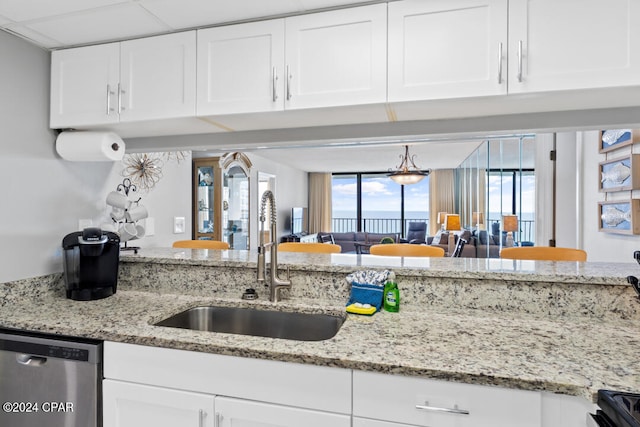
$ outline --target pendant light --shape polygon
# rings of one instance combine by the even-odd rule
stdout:
[[[409,153],[408,145],[405,145],[405,154],[400,156],[402,160],[396,171],[390,172],[388,176],[395,182],[401,185],[408,185],[417,183],[430,174],[430,170],[420,170],[415,164],[413,160],[414,156],[410,156]]]

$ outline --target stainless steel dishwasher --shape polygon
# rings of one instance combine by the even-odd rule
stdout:
[[[0,329],[0,412],[0,426],[13,427],[33,427],[37,426],[60,427],[101,427],[102,342],[36,334],[24,334],[20,332]]]

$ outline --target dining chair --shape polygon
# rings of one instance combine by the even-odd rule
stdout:
[[[217,249],[222,250],[230,248],[230,245],[226,242],[214,240],[181,240],[173,242],[173,248],[180,248],[203,249]]]
[[[284,242],[279,244],[278,245],[278,251],[283,252],[297,252],[320,253],[341,253],[341,246],[336,244],[327,243],[311,242]]]
[[[529,260],[567,261],[579,261],[583,262],[587,260],[587,254],[584,250],[571,248],[536,246],[532,246],[530,247],[515,247],[503,248],[500,252],[500,257],[504,259]]]
[[[406,243],[400,243],[396,244],[380,244],[371,246],[369,254],[376,255],[400,256],[429,257],[443,257],[445,253],[444,249],[436,246],[421,245]]]

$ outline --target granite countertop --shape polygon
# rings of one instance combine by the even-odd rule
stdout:
[[[221,292],[206,296],[141,291],[125,287],[109,298],[84,303],[65,299],[61,277],[57,275],[45,284],[35,279],[6,284],[0,295],[0,327],[195,351],[423,377],[528,390],[539,390],[578,396],[593,400],[599,388],[638,392],[640,388],[640,368],[637,363],[640,344],[639,322],[622,319],[599,319],[560,317],[543,317],[518,313],[484,312],[480,310],[442,309],[417,305],[402,306],[400,313],[380,312],[371,317],[350,315],[336,336],[326,341],[307,342],[185,330],[153,326],[156,322],[188,308],[203,305],[247,305],[272,309],[308,312],[324,312],[344,315],[344,300],[327,300],[296,298],[274,304],[267,301],[242,301],[233,293]],[[198,252],[172,250],[123,257],[124,262],[165,264],[180,263],[256,266],[251,257],[226,251],[227,261]],[[574,280],[592,267],[567,262],[566,266],[545,266],[543,276],[555,268]],[[496,272],[493,263],[472,262],[469,270],[477,270],[472,274],[487,274],[486,269]],[[619,284],[611,264],[607,274],[601,273],[597,280]],[[328,261],[316,268],[338,269],[347,268],[340,262]],[[446,274],[433,263],[429,273],[418,267],[414,274]],[[296,265],[298,258],[282,256],[282,262]],[[307,261],[299,268],[311,268]],[[517,274],[528,274],[520,269]]]
[[[390,257],[367,255],[339,254],[315,254],[278,252],[279,264],[300,270],[347,273],[359,267],[402,269],[402,274],[424,277],[441,277],[467,279],[492,279],[537,281],[563,283],[595,283],[627,286],[626,277],[630,275],[640,275],[640,268],[634,263],[568,262],[547,262],[490,258],[446,258]],[[230,266],[255,268],[257,257],[256,251],[216,251],[164,248],[151,248],[142,250],[138,254],[126,253],[120,258],[128,262],[158,263],[165,264],[183,264],[203,266]]]

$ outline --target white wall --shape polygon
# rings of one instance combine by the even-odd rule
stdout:
[[[109,210],[105,202],[106,195],[122,181],[122,164],[109,162],[70,162],[62,160],[55,152],[55,133],[48,128],[49,112],[49,82],[50,54],[0,30],[0,127],[3,131],[0,140],[0,196],[3,200],[0,210],[0,260],[0,283],[23,278],[34,277],[62,271],[62,258],[61,241],[66,234],[78,230],[78,219],[90,219],[97,225],[106,221]],[[177,238],[172,233],[174,216],[185,216],[190,234],[191,202],[191,160],[189,156],[180,166],[170,161],[163,169],[163,177],[152,192],[140,195],[155,221],[156,235],[139,240],[140,246],[164,246]]]
[[[55,134],[48,129],[50,54],[0,30],[0,127],[2,131],[0,138],[0,196],[3,201],[0,208],[0,266],[0,282],[42,275],[62,270],[60,245],[65,234],[76,229],[76,214],[91,211],[93,189],[109,174],[112,164],[71,164],[61,161],[56,155],[54,149]]]

